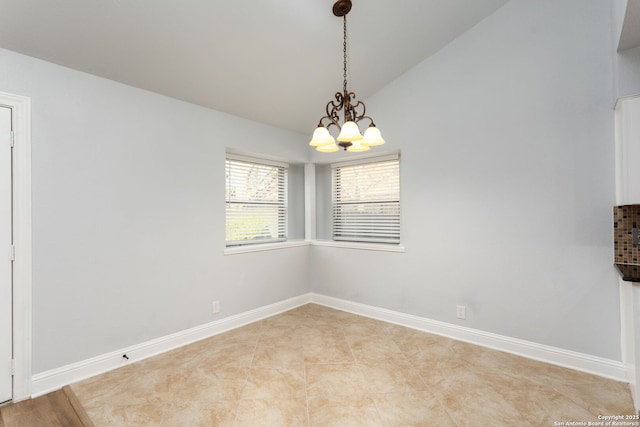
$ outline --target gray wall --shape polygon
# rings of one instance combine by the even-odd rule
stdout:
[[[305,240],[305,193],[304,164],[290,164],[288,172],[288,236],[289,240]],[[303,139],[296,144],[304,146]]]
[[[0,90],[32,98],[33,313],[33,373],[38,373],[308,292],[307,247],[293,248],[261,253],[224,256],[224,167],[226,146],[300,162],[307,161],[306,136],[269,127],[0,49]],[[220,300],[221,313],[215,317],[211,313],[211,301]],[[293,183],[290,194],[301,194],[302,183]],[[295,234],[303,230],[303,219],[296,218]],[[303,216],[301,199],[294,215]]]
[[[377,120],[390,149],[401,149],[403,239],[406,253],[384,253],[312,246],[312,288],[315,292],[539,343],[619,360],[620,346],[617,276],[612,264],[612,207],[614,203],[614,158],[612,88],[611,4],[598,0],[513,0],[462,36],[366,100],[368,113]],[[467,305],[467,321],[455,318],[456,304]]]
[[[332,226],[332,191],[331,187],[332,181],[332,172],[329,164],[316,164],[315,168],[316,174],[316,237],[319,240],[331,240],[333,231]]]

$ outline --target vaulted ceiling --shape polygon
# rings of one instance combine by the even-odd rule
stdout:
[[[618,45],[618,50],[621,51],[636,48],[640,46],[640,0],[627,0],[626,9],[624,14],[624,18]]]
[[[305,133],[311,132],[324,112],[324,106],[342,86],[342,20],[331,13],[334,0],[17,0],[0,0],[0,47],[175,98],[268,124]],[[349,86],[362,101],[412,67],[434,53],[505,4],[508,0],[355,0],[348,16]]]

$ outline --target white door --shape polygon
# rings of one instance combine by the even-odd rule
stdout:
[[[0,105],[0,402],[4,402],[12,399],[13,388],[12,373],[12,260],[12,175],[11,131],[12,127],[12,109]]]

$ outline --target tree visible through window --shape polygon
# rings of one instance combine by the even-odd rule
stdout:
[[[226,246],[246,244],[263,243],[286,240],[287,218],[287,165],[259,159],[255,159],[227,154],[226,165]]]
[[[382,157],[332,165],[333,239],[337,240],[361,242],[400,243],[400,200],[399,155]]]

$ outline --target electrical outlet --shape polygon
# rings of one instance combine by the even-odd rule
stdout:
[[[212,314],[218,314],[220,311],[220,306],[219,301],[213,301],[212,306]]]
[[[456,317],[459,319],[466,319],[466,307],[462,305],[458,305],[456,311]]]

